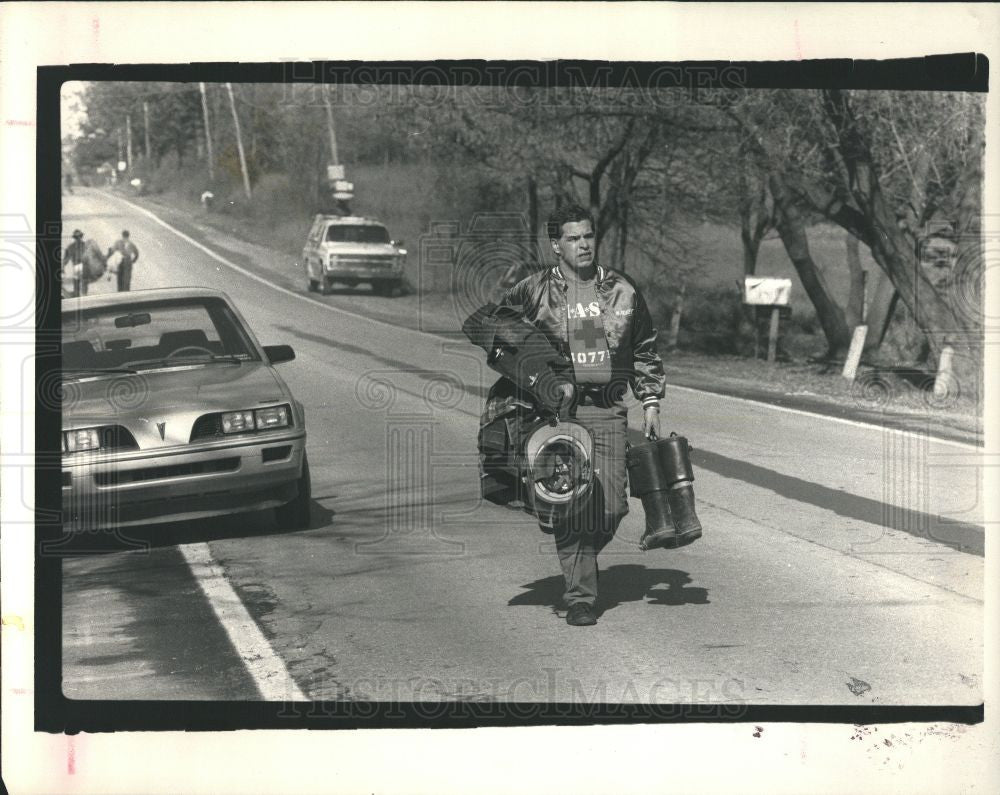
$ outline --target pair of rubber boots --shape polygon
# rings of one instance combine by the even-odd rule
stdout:
[[[689,457],[690,448],[686,438],[672,433],[670,437],[630,447],[626,459],[631,495],[642,499],[647,528],[640,541],[640,549],[645,550],[656,548],[676,548],[689,544],[702,536],[702,526],[696,513],[693,486],[694,476]]]

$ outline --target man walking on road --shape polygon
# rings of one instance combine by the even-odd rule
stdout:
[[[108,259],[115,253],[120,254],[120,260],[117,266],[117,290],[121,292],[130,290],[132,267],[139,257],[138,249],[130,239],[130,234],[128,230],[123,230],[120,239],[116,241],[108,251]]]
[[[594,223],[588,210],[573,204],[556,210],[548,219],[547,230],[557,266],[529,276],[505,292],[499,303],[516,308],[573,362],[577,401],[569,416],[588,429],[594,439],[594,491],[588,506],[555,526],[556,547],[565,583],[566,622],[575,626],[595,625],[598,576],[597,555],[611,540],[629,508],[626,493],[626,445],[627,413],[623,398],[628,387],[644,406],[643,432],[648,439],[659,437],[659,401],[664,393],[665,377],[648,308],[637,286],[623,274],[596,263]]]

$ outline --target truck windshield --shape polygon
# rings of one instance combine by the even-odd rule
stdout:
[[[326,238],[327,242],[368,243],[389,243],[390,239],[385,227],[374,225],[333,225],[328,228]]]

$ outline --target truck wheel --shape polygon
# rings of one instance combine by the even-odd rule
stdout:
[[[308,283],[308,292],[316,292],[319,288],[319,284],[317,280],[309,278]]]
[[[325,296],[330,294],[332,290],[331,284],[329,280],[324,278],[320,284],[320,293]]]
[[[311,516],[311,480],[307,457],[303,452],[303,460],[302,473],[298,482],[298,494],[293,500],[274,509],[276,522],[279,528],[294,530],[308,528]]]
[[[387,297],[393,297],[399,282],[391,281],[376,281],[372,283],[373,292],[377,295]]]

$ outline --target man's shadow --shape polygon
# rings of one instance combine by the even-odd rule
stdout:
[[[651,568],[636,564],[619,564],[600,571],[599,590],[597,609],[600,614],[627,602],[645,601],[653,605],[676,606],[688,604],[709,604],[707,588],[689,586],[693,579],[687,572],[675,569]],[[515,596],[507,603],[511,606],[534,605],[562,608],[565,582],[561,574],[537,580],[523,586],[527,591]]]

